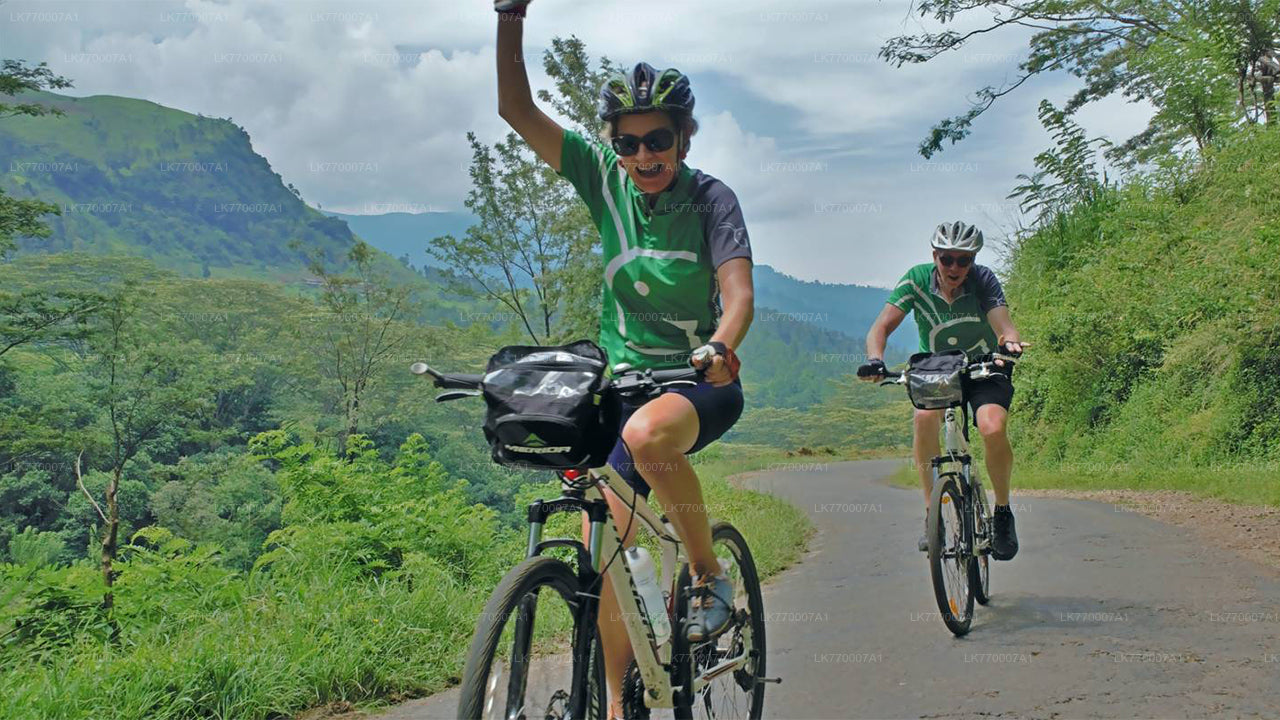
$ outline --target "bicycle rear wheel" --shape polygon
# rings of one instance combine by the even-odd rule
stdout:
[[[970,630],[974,597],[969,577],[970,553],[965,549],[971,544],[966,542],[963,518],[964,506],[963,499],[954,475],[948,472],[940,477],[934,488],[928,516],[929,552],[928,556],[935,597],[944,623],[955,636],[962,636]]]
[[[990,543],[991,539],[990,514],[984,489],[975,474],[972,480],[972,508],[974,535],[974,541],[972,545],[974,549],[969,568],[969,582],[972,588],[975,600],[981,605],[988,605],[990,598]]]
[[[528,558],[507,573],[494,591],[479,618],[468,655],[463,676],[457,718],[560,718],[584,716],[573,712],[575,685],[586,698],[585,718],[607,718],[607,704],[602,655],[594,617],[579,618],[578,581],[573,569],[560,560],[548,557]]]
[[[756,720],[762,717],[766,666],[765,618],[758,574],[752,555],[742,535],[731,524],[720,522],[712,526],[712,542],[717,557],[728,566],[728,574],[735,586],[735,615],[728,629],[714,639],[700,643],[689,643],[684,640],[684,619],[688,617],[689,589],[692,585],[688,565],[681,569],[675,602],[676,617],[680,620],[673,634],[674,674],[673,683],[687,688],[677,696],[673,715],[680,720],[695,718],[745,718]],[[714,668],[723,665],[726,670],[706,679],[706,685],[691,693],[687,690]],[[726,663],[740,659],[737,669],[730,669]]]

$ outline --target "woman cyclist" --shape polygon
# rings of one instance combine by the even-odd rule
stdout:
[[[703,382],[668,392],[640,406],[624,408],[621,438],[609,462],[637,493],[647,497],[651,486],[686,548],[696,585],[686,632],[689,641],[706,641],[727,627],[732,616],[733,588],[717,562],[698,479],[686,456],[720,437],[735,423],[744,407],[736,354],[753,317],[752,261],[749,240],[736,197],[721,181],[683,164],[697,126],[692,114],[695,100],[687,78],[676,69],[657,70],[645,63],[610,78],[600,90],[599,115],[607,124],[608,144],[562,128],[534,104],[522,59],[522,25],[527,3],[500,0],[497,45],[499,113],[545,163],[571,183],[587,206],[601,237],[604,268],[600,342],[612,362],[640,369],[687,367],[694,349],[710,355]],[[622,677],[633,656],[613,589],[607,581],[601,595],[600,629],[613,714],[619,715]],[[629,517],[630,508],[610,490],[605,493],[615,519]],[[634,529],[623,542],[633,543]]]

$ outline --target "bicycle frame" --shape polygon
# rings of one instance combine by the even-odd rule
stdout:
[[[962,533],[965,543],[976,543],[974,548],[963,548],[964,551],[977,554],[985,549],[990,539],[980,540],[974,522],[973,514],[974,494],[980,492],[985,493],[980,481],[972,474],[972,458],[969,453],[969,444],[967,428],[967,414],[958,408],[948,408],[945,412],[944,427],[945,447],[942,455],[934,458],[932,464],[932,480],[935,488],[944,472],[943,467],[950,465],[955,467],[946,471],[956,476],[964,506],[958,509],[962,520]]]
[[[651,624],[641,610],[641,603],[631,570],[621,551],[623,532],[618,526],[619,519],[609,513],[601,483],[610,488],[634,510],[634,521],[657,537],[661,550],[661,569],[660,586],[670,588],[673,596],[675,591],[675,568],[687,560],[675,531],[608,465],[589,470],[589,477],[596,481],[584,490],[566,490],[560,498],[550,501],[537,501],[529,507],[528,557],[533,557],[552,547],[572,547],[578,551],[578,575],[583,599],[576,620],[598,616],[600,595],[591,589],[600,587],[602,569],[614,588],[630,588],[631,593],[615,592],[623,621],[646,692],[646,704],[653,709],[674,707],[675,693],[685,689],[671,684],[667,668],[671,662],[673,640],[658,647]],[[554,512],[585,510],[590,524],[586,546],[577,539],[542,539],[546,518]],[[585,705],[587,688],[578,686],[586,673],[578,673],[571,695]],[[575,638],[575,646],[586,639],[585,633],[595,629],[578,622],[583,637]],[[582,717],[583,707],[575,702],[575,717]]]

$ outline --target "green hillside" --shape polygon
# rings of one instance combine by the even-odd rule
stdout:
[[[0,125],[0,155],[5,161],[4,188],[18,198],[36,197],[60,205],[63,214],[50,217],[51,238],[26,241],[20,249],[39,252],[82,251],[97,254],[144,255],[162,266],[187,275],[252,275],[293,279],[304,274],[305,250],[322,250],[329,262],[338,262],[355,240],[345,223],[310,208],[287,187],[265,158],[254,152],[247,132],[229,120],[202,117],[141,100],[109,96],[74,98],[46,93],[29,93],[22,100],[44,103],[66,113],[60,118],[11,117]]]
[[[1065,475],[1095,486],[1184,487],[1229,498],[1280,503],[1280,261],[1280,133],[1273,128],[1244,132],[1208,154],[1205,160],[1103,192],[1099,200],[1078,205],[1017,245],[1011,257],[1009,291],[1014,316],[1025,338],[1037,343],[1020,366],[1013,420],[1014,444],[1047,483]]]
[[[861,340],[883,307],[889,294],[889,289],[869,286],[798,280],[767,265],[757,265],[753,274],[756,301],[759,306],[774,308],[825,328],[837,331]],[[908,316],[890,339],[889,354],[898,354],[904,357],[915,350],[917,331],[912,317]]]

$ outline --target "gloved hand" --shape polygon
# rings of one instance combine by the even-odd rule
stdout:
[[[860,379],[867,381],[880,381],[885,375],[886,367],[881,358],[870,358],[867,363],[861,365],[858,369],[857,374]]]
[[[494,8],[497,13],[511,13],[523,17],[527,6],[531,0],[494,0]]]
[[[733,350],[723,343],[716,341],[711,342],[694,350],[690,356],[690,365],[704,371],[704,378],[713,385],[720,386],[726,385],[734,381],[738,376],[740,368],[740,361]]]

